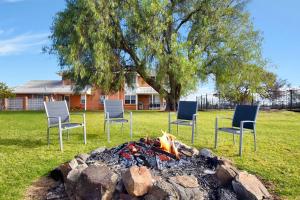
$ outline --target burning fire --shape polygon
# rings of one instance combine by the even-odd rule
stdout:
[[[163,135],[160,137],[159,138],[160,144],[160,148],[165,151],[175,155],[178,160],[179,158],[179,154],[174,142],[176,138],[175,136],[170,134],[163,131],[162,130]]]

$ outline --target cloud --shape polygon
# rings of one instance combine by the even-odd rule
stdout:
[[[41,50],[42,45],[44,45],[48,43],[48,37],[49,33],[31,34],[33,33],[26,33],[24,34],[18,35],[12,38],[1,40],[0,41],[0,56],[4,56],[11,55],[19,54],[25,52],[29,52],[36,51],[37,49]]]

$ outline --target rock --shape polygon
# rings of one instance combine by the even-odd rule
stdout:
[[[118,180],[118,175],[113,172],[106,166],[99,166],[91,165],[82,171],[80,177],[79,177],[76,189],[76,200],[89,200],[100,199],[105,200],[112,199],[113,193],[115,190],[116,184]]]
[[[162,189],[157,186],[155,186],[150,189],[150,190],[144,197],[145,200],[163,200],[167,198],[169,196],[167,192],[166,192]]]
[[[103,152],[107,149],[104,147],[100,147],[96,149],[91,152],[91,155],[96,154],[98,154]]]
[[[169,181],[172,185],[177,194],[177,196],[179,196],[180,197],[175,199],[191,199],[204,200],[204,195],[202,191],[200,191],[199,187],[192,188],[186,187],[183,186],[175,182],[171,179],[169,179]]]
[[[59,166],[58,169],[60,170],[63,177],[63,181],[66,182],[68,173],[73,169],[75,169],[78,165],[78,163],[76,159],[74,159],[69,162],[67,162]]]
[[[210,152],[212,151],[206,148],[204,148],[200,150],[199,155],[205,158],[212,158],[213,156],[212,152]]]
[[[249,174],[246,172],[240,172],[238,176],[232,181],[232,185],[234,190],[237,194],[240,199],[250,200],[254,200],[271,199],[271,196],[265,187],[256,177],[256,176]]]
[[[199,187],[199,185],[196,177],[192,175],[190,176],[184,175],[182,176],[178,176],[170,177],[170,180],[186,188],[194,188]]]
[[[221,200],[238,200],[236,193],[233,193],[235,192],[231,190],[226,188],[218,188],[217,194],[218,198],[216,199]]]
[[[162,179],[161,179],[157,181],[156,180],[155,187],[161,188],[160,189],[160,190],[168,195],[168,198],[166,198],[172,200],[179,199],[180,199],[180,195],[177,191],[172,184]]]
[[[82,171],[88,167],[86,164],[83,164],[79,165],[74,169],[69,172],[67,176],[66,182],[65,183],[65,187],[66,193],[67,193],[70,200],[71,200],[75,199],[76,187],[77,183]]]
[[[200,187],[191,188],[187,187],[187,188],[177,183],[178,179],[170,178],[169,181],[162,179],[156,181],[153,187],[145,197],[144,196],[145,200],[150,200],[159,199],[157,200],[164,199],[174,200],[183,199],[192,199],[203,200],[204,196],[203,192],[198,188]]]
[[[75,158],[79,164],[81,164],[85,163],[87,159],[88,159],[90,155],[88,154],[77,154],[79,155],[75,156]]]
[[[215,176],[216,176],[218,180],[221,185],[225,185],[230,184],[233,179],[237,176],[239,172],[235,167],[230,164],[226,162],[227,163],[221,164],[223,165],[218,165],[216,171]]]
[[[147,193],[151,188],[153,183],[152,182],[152,176],[149,169],[143,166],[142,167],[132,166],[126,172],[122,174],[122,180],[127,191],[130,195],[135,196],[141,196]]]
[[[218,163],[221,165],[226,165],[224,164],[233,165],[232,161],[226,158],[220,157],[222,158],[218,158]]]

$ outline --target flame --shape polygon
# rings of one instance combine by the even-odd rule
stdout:
[[[162,130],[163,135],[160,137],[159,138],[160,144],[160,148],[165,151],[175,155],[178,160],[179,158],[179,154],[174,142],[176,138],[174,135],[167,133],[163,131]]]

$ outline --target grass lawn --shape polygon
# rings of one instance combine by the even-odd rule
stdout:
[[[111,143],[108,145],[106,136],[103,131],[103,112],[87,112],[87,140],[88,144],[84,146],[81,129],[71,131],[70,139],[68,140],[64,136],[64,153],[59,152],[58,135],[56,129],[52,129],[51,139],[51,143],[50,147],[47,146],[46,137],[46,121],[44,112],[0,112],[0,199],[22,199],[26,189],[34,180],[46,174],[52,169],[61,163],[70,159],[78,153],[87,152],[101,146],[113,146],[129,140],[129,127],[125,126],[123,136],[120,132],[120,125],[111,126]],[[213,151],[220,156],[227,157],[235,162],[238,167],[258,175],[267,181],[272,181],[275,185],[275,192],[284,199],[300,199],[300,113],[284,111],[276,112],[260,112],[258,118],[257,133],[258,149],[257,153],[253,151],[253,137],[249,133],[245,137],[244,141],[243,158],[238,157],[238,144],[232,145],[232,135],[220,133],[219,148]],[[160,129],[167,130],[167,112],[138,111],[133,113],[134,140],[146,136],[156,136],[161,135]],[[214,141],[214,120],[216,115],[226,116],[230,116],[234,113],[231,111],[212,111],[208,112],[200,112],[198,120],[198,134],[195,139],[195,147],[200,148],[206,147],[212,149]],[[179,132],[178,139],[190,145],[191,131],[190,127],[180,127]]]

